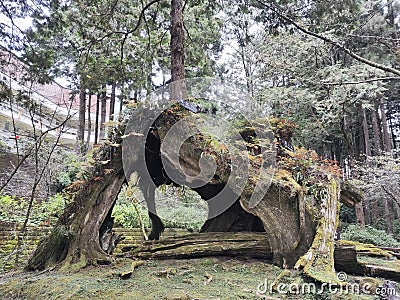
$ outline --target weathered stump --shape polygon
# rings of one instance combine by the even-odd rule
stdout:
[[[54,264],[62,262],[64,266],[75,265],[76,268],[83,267],[90,264],[102,264],[109,263],[114,259],[106,253],[107,249],[102,249],[100,242],[100,235],[108,229],[107,226],[113,226],[108,224],[111,211],[122,185],[126,181],[122,165],[120,149],[104,146],[103,150],[98,151],[98,155],[103,151],[105,157],[101,155],[97,158],[99,163],[93,173],[97,175],[84,182],[76,183],[69,189],[73,194],[73,201],[66,209],[50,235],[40,243],[27,264],[26,269],[31,270],[43,269]],[[108,151],[104,151],[107,147]]]

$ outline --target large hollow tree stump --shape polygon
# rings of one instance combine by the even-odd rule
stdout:
[[[151,170],[153,174],[163,176],[166,182],[173,182],[192,187],[209,205],[209,218],[214,220],[203,227],[205,232],[213,228],[230,231],[266,231],[260,234],[260,240],[268,240],[273,257],[273,261],[281,267],[291,268],[295,265],[304,268],[305,273],[318,279],[314,274],[326,265],[325,272],[334,275],[333,237],[337,224],[340,189],[337,179],[312,152],[305,152],[304,157],[296,158],[297,153],[279,150],[277,159],[285,163],[277,165],[273,174],[276,158],[271,159],[270,153],[275,153],[275,142],[270,139],[258,138],[254,132],[262,132],[272,134],[265,119],[254,120],[255,128],[243,121],[239,133],[226,132],[230,142],[230,148],[211,135],[202,133],[200,129],[187,138],[187,128],[195,129],[204,125],[200,115],[176,105],[160,113],[154,122],[150,120],[147,111],[137,114],[135,121],[148,131],[124,133],[124,140],[130,150],[123,152],[129,161],[129,171],[121,160],[122,132],[118,133],[114,140],[105,144],[95,152],[95,164],[91,176],[75,190],[74,200],[60,219],[55,229],[48,239],[40,244],[28,264],[27,269],[42,269],[54,263],[62,262],[66,266],[74,265],[78,267],[111,261],[112,257],[102,248],[99,241],[101,228],[114,204],[125,178],[124,173],[138,172],[143,181],[145,170],[137,170],[138,166],[156,168]],[[183,126],[175,128],[177,137],[183,137],[181,145],[174,139],[165,142],[170,128],[186,117],[191,119]],[[297,163],[304,163],[299,167],[309,177],[303,177],[303,181],[296,181],[290,171],[298,167]],[[163,159],[163,164],[151,164],[150,157],[144,158],[144,150]],[[225,202],[213,201],[220,192],[225,190]],[[151,144],[145,143],[149,133],[160,142]],[[252,201],[252,195],[257,194],[262,195],[255,205]],[[199,240],[190,246],[188,251],[196,251]],[[177,178],[168,178],[168,170],[173,170]],[[234,248],[240,245],[231,240],[230,245]],[[248,245],[257,245],[257,241],[247,241]],[[271,251],[265,251],[265,258],[271,256]],[[246,226],[246,220],[250,220],[254,225]],[[225,225],[226,220],[233,220],[229,226]],[[220,247],[211,241],[209,245],[213,247]],[[314,195],[308,188],[314,186]],[[264,153],[259,149],[268,149]],[[152,177],[148,175],[146,180]]]

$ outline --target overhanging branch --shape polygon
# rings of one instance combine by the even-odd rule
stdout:
[[[256,0],[256,2],[265,7],[271,10],[275,13],[282,19],[290,23],[296,28],[307,35],[312,36],[332,45],[335,46],[356,60],[372,67],[394,74],[400,76],[400,70],[384,65],[375,62],[367,59],[355,53],[343,45],[329,38],[309,30],[302,26],[290,17],[283,13],[282,9],[275,5],[270,3],[266,3],[260,0]]]
[[[398,197],[396,197],[396,195],[388,189],[387,188],[385,185],[381,185],[382,189],[386,192],[395,203],[400,207],[400,198]]]
[[[357,81],[349,81],[331,82],[321,81],[321,84],[328,86],[332,86],[349,85],[355,85],[360,84],[381,81],[400,80],[400,77],[383,77],[381,78],[374,78]]]

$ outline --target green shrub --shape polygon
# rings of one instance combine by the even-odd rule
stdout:
[[[68,199],[61,193],[58,193],[50,197],[47,201],[42,202],[37,206],[38,213],[33,215],[32,221],[40,222],[44,222],[46,221],[51,223],[49,224],[54,224],[58,219],[64,210],[67,203],[68,203]]]
[[[57,192],[60,192],[66,187],[76,180],[80,171],[82,167],[82,163],[80,162],[78,157],[74,154],[68,153],[65,158],[63,158],[61,163],[65,166],[63,170],[59,172],[57,176],[56,177],[56,183],[55,181]]]
[[[136,228],[140,227],[140,222],[138,214],[133,204],[120,203],[120,204],[117,203],[114,207],[112,214],[114,218],[115,226],[121,226],[127,228]],[[146,227],[150,227],[150,221],[148,217],[147,210],[143,208],[143,207],[139,205],[138,210],[141,215],[143,221]]]
[[[182,204],[177,206],[165,206],[161,207],[158,211],[166,227],[175,228],[183,228],[195,231],[199,231],[204,222],[207,215],[207,211],[201,211],[199,207],[195,205],[186,205]]]
[[[341,238],[347,240],[371,244],[377,246],[396,247],[400,247],[400,243],[391,235],[382,230],[379,230],[371,226],[367,225],[365,229],[361,229],[357,224],[350,224],[345,231],[342,233]]]
[[[9,147],[7,143],[2,140],[0,140],[0,154],[5,153],[9,150]]]
[[[62,194],[56,194],[45,201],[40,201],[34,200],[28,224],[31,225],[38,225],[45,222],[50,225],[55,224],[69,200]],[[19,198],[12,196],[0,194],[0,220],[11,222],[22,223],[24,222],[29,204],[29,199]]]
[[[193,192],[189,190],[180,189],[162,186],[156,193],[156,197],[160,197],[163,193],[165,199],[157,199],[157,211],[166,228],[183,228],[198,231],[201,227],[207,217],[207,211],[205,203],[202,199],[199,204],[199,196]],[[125,185],[121,190],[116,203],[113,209],[112,215],[114,218],[115,226],[120,226],[130,228],[140,227],[140,221],[139,214],[143,222],[145,227],[151,227],[151,223],[149,219],[147,209],[144,203],[143,196],[137,187],[132,185]]]
[[[23,204],[17,199],[13,196],[8,195],[0,194],[0,219],[4,221],[7,221],[12,222],[14,219],[15,214],[16,214],[21,211],[22,207],[23,209]]]

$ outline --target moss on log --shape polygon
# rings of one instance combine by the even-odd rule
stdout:
[[[164,239],[155,242],[149,241],[144,242],[140,247],[129,252],[130,255],[142,259],[148,259],[152,258],[157,259],[180,258],[192,258],[208,256],[239,256],[253,258],[259,258],[267,260],[271,260],[272,254],[268,239],[265,233],[247,232],[209,232]]]
[[[378,248],[374,245],[342,240],[335,243],[335,251],[334,255],[335,263],[335,269],[351,274],[365,276],[382,277],[391,280],[400,281],[400,262],[392,252]]]

